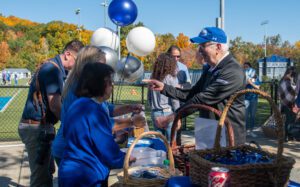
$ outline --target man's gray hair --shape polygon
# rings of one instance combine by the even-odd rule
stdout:
[[[228,43],[220,43],[221,45],[221,49],[223,52],[227,52],[229,50],[229,46]]]
[[[209,43],[220,44],[221,46],[222,53],[223,52],[227,52],[229,49],[229,44],[227,43],[219,43],[215,42],[211,42]]]

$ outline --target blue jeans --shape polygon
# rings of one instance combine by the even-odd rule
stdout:
[[[169,123],[167,127],[168,128],[161,129],[163,128],[158,128],[155,122],[155,118],[161,116],[166,116],[172,114],[172,112],[165,112],[162,110],[152,110],[151,114],[152,122],[153,122],[155,131],[160,132],[166,137],[169,143],[170,143],[171,139],[171,130],[173,122]],[[176,136],[175,134],[175,139],[173,140],[176,140]]]
[[[255,118],[257,106],[258,100],[256,99],[252,99],[250,100],[245,100],[246,114],[246,129],[252,130],[254,128],[255,124]]]

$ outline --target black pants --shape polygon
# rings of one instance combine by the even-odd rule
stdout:
[[[282,113],[285,114],[285,138],[286,140],[289,136],[289,127],[290,125],[295,123],[296,115],[290,108],[283,105],[281,108]]]

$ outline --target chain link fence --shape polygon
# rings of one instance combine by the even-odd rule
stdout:
[[[20,140],[18,133],[18,126],[23,110],[27,97],[29,86],[0,86],[0,141],[13,141]],[[116,84],[110,101],[116,105],[123,104],[135,104],[139,103],[144,104],[145,108],[145,112],[150,129],[153,129],[153,125],[151,119],[151,111],[147,103],[147,85],[143,84]],[[259,102],[258,107],[257,113],[259,114],[256,120],[256,124],[263,124],[266,119],[270,114],[270,108],[268,104],[264,104],[264,102]],[[277,94],[278,82],[274,81],[269,82],[263,82],[261,88],[264,91],[268,92],[273,98],[277,98]],[[196,114],[188,116],[182,125],[183,130],[193,130],[193,125],[195,117],[199,114],[194,113]],[[55,126],[58,127],[59,123]],[[277,99],[274,101],[277,102]]]
[[[15,141],[20,140],[18,133],[18,127],[27,97],[28,92],[29,90],[29,86],[0,86],[0,141]],[[114,86],[114,91],[111,98],[111,102],[117,105],[126,104],[134,104],[141,103],[145,105],[145,112],[147,117],[150,116],[150,109],[146,103],[147,91],[146,85],[140,84],[123,84]],[[147,119],[150,126],[152,125],[150,119]],[[57,128],[59,124],[56,124]]]
[[[25,103],[27,97],[28,89],[29,91],[29,86],[0,86],[0,141],[10,141],[19,140],[18,129],[19,122],[21,118],[22,113]]]

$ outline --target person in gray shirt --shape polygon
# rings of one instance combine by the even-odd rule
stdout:
[[[160,132],[165,135],[170,143],[171,133],[172,121],[167,124],[161,125],[155,123],[155,118],[159,116],[166,116],[174,112],[179,106],[179,100],[170,98],[161,94],[161,93],[157,91],[149,90],[148,93],[148,102],[151,108],[151,116],[154,126],[155,130]],[[170,54],[166,53],[161,53],[158,57],[155,62],[151,78],[158,80],[166,84],[171,85],[178,88],[178,80],[176,74],[176,61]]]

